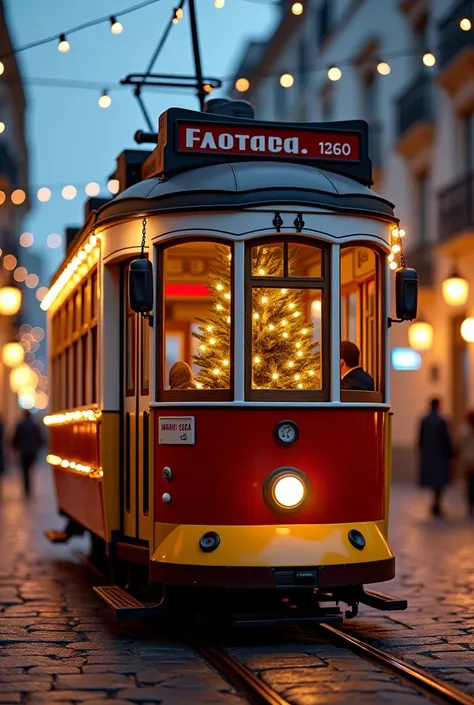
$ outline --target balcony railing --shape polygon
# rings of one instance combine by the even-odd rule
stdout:
[[[474,171],[471,171],[461,179],[439,193],[439,236],[441,241],[446,241],[467,230],[474,229]]]
[[[398,136],[400,137],[410,128],[418,122],[431,123],[434,121],[434,109],[432,85],[432,81],[427,75],[421,74],[411,85],[399,99],[397,103],[398,115]]]
[[[474,49],[474,31],[461,31],[459,23],[463,17],[472,18],[472,0],[461,0],[454,8],[450,14],[438,24],[439,44],[439,64],[440,68],[444,68],[454,57],[466,47],[470,47]]]

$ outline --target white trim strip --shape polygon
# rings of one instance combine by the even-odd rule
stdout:
[[[372,402],[370,403],[364,402],[285,402],[278,402],[271,400],[267,402],[253,401],[235,401],[211,402],[205,401],[191,402],[150,402],[150,408],[185,407],[242,407],[246,408],[257,407],[288,408],[298,409],[301,408],[310,408],[316,410],[320,408],[338,408],[342,409],[347,408],[376,408],[381,410],[390,409],[390,404]]]
[[[331,284],[330,289],[331,293],[330,320],[331,321],[330,334],[331,366],[330,395],[331,402],[340,403],[340,301],[341,297],[340,276],[340,246],[335,244],[331,247],[331,264],[329,276]]]

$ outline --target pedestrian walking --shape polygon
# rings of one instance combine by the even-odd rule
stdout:
[[[465,476],[467,488],[466,494],[469,516],[474,519],[474,411],[467,411],[465,422],[461,427],[459,435],[459,469]]]
[[[422,487],[430,487],[433,491],[433,497],[432,514],[437,517],[442,516],[441,501],[443,491],[450,481],[451,477],[451,462],[455,456],[455,451],[447,421],[440,415],[440,399],[431,399],[429,413],[423,417],[420,425],[418,445],[420,454],[420,483]]]
[[[30,493],[30,483],[31,471],[36,461],[40,449],[42,445],[42,435],[39,427],[35,422],[30,412],[26,409],[23,414],[23,418],[18,424],[15,431],[12,442],[13,447],[17,452],[19,456],[23,478],[25,496],[28,497]]]

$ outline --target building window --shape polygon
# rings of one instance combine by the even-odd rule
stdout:
[[[415,181],[414,196],[415,194],[415,206],[417,230],[417,239],[420,244],[426,243],[429,238],[429,206],[430,184],[430,178],[428,173],[424,173],[418,177]]]
[[[469,173],[474,170],[474,112],[471,112],[462,116],[462,127],[461,131],[462,139],[462,161],[465,172]]]
[[[323,0],[317,13],[317,29],[318,45],[321,47],[331,32],[334,21],[334,10],[335,0]]]
[[[326,291],[327,282],[325,260],[326,251],[320,244],[282,239],[277,242],[266,242],[250,247],[249,307],[246,312],[247,322],[248,355],[247,362],[247,394],[251,399],[280,398],[284,401],[290,393],[302,398],[323,399],[327,396],[328,362],[326,352],[328,345],[328,303]]]
[[[310,72],[309,60],[308,55],[307,46],[305,37],[304,36],[299,46],[298,61],[298,74],[297,79],[299,83],[300,93],[304,94],[304,92],[307,86]]]
[[[163,349],[163,366],[158,376],[158,396],[162,398],[195,397],[206,399],[230,399],[232,387],[232,277],[232,250],[230,246],[216,242],[198,240],[172,246],[164,249],[163,266],[163,281],[159,288],[163,290],[163,325],[159,333],[158,349]]]
[[[381,334],[383,278],[382,259],[375,250],[367,247],[357,246],[343,246],[341,250],[341,340],[348,341],[356,344],[360,351],[360,366],[373,377],[375,390],[380,393],[383,388],[383,360]],[[345,392],[341,391],[341,399],[343,400]]]
[[[333,109],[333,86],[328,84],[321,90],[320,95],[321,117],[322,121],[329,121],[332,119]]]

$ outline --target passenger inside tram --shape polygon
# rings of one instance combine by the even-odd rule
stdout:
[[[193,373],[191,368],[185,361],[178,361],[173,364],[169,372],[169,388],[172,389],[186,390],[195,388],[193,381]]]
[[[356,344],[349,341],[342,341],[340,348],[341,384],[341,389],[345,390],[364,391],[375,391],[374,378],[367,372],[363,368],[360,364],[360,351]]]

